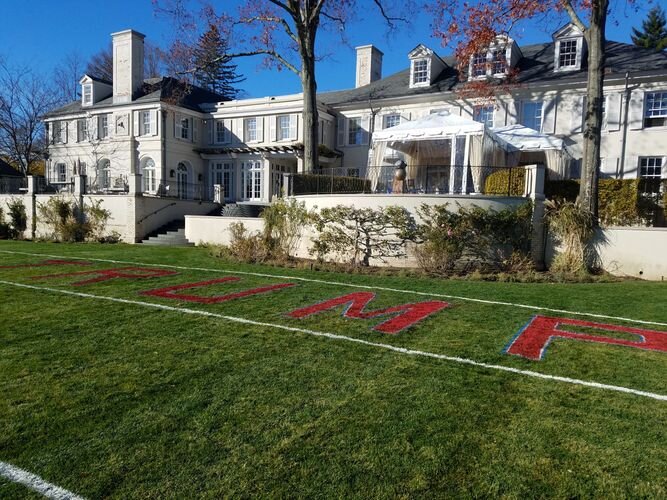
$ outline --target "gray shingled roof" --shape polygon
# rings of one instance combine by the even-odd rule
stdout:
[[[346,103],[365,102],[371,99],[377,99],[420,95],[451,91],[461,84],[456,69],[456,60],[452,57],[441,57],[447,66],[430,87],[409,88],[410,72],[409,68],[361,87],[353,89],[320,93],[317,98],[324,103],[329,105]],[[554,72],[554,43],[545,43],[520,47],[523,56],[517,64],[518,72],[516,82],[526,85],[550,82],[574,82],[586,80],[586,66],[579,71],[565,72]],[[667,71],[667,53],[642,48],[624,43],[608,41],[606,45],[606,66],[612,72],[618,74],[652,71]]]
[[[0,158],[0,177],[22,177],[22,174],[6,162]]]
[[[172,77],[145,79],[143,87],[138,96],[132,102],[134,103],[167,102],[181,107],[201,112],[200,104],[224,101],[226,99],[221,95],[193,85],[186,85]],[[50,112],[46,114],[45,118],[60,116],[84,111],[80,99]],[[91,106],[86,106],[85,110],[94,110],[114,106],[112,96],[107,97]]]

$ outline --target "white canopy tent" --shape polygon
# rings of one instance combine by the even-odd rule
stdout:
[[[520,125],[513,125],[496,129],[488,128],[481,123],[442,111],[386,129],[375,132],[372,139],[371,166],[366,173],[374,192],[377,188],[383,168],[393,165],[401,156],[407,164],[406,181],[418,184],[424,166],[430,169],[429,175],[435,174],[435,183],[441,185],[441,192],[467,192],[468,169],[471,173],[475,192],[481,192],[488,169],[483,167],[517,167],[522,152],[545,151],[547,165],[557,179],[565,175],[564,145],[562,140],[538,132]]]

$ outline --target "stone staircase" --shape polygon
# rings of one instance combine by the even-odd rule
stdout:
[[[185,237],[185,222],[183,218],[178,220],[172,221],[149,234],[141,243],[145,245],[176,246],[195,246],[194,243],[189,242]]]

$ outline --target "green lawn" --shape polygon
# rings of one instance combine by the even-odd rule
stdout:
[[[395,291],[386,288],[524,304],[667,324],[667,284],[635,281],[585,284],[519,284],[354,275],[236,264],[210,257],[205,249],[0,242],[0,266],[38,263],[48,258],[4,251],[204,268],[212,270],[175,269],[179,274],[140,280],[119,279],[77,287],[71,284],[91,276],[35,280],[35,276],[130,265],[96,261],[85,267],[66,265],[0,270],[1,281],[52,289],[38,290],[0,283],[0,461],[12,464],[85,497],[135,498],[248,496],[295,497],[481,496],[530,497],[667,497],[667,401],[408,354],[350,341],[356,339],[508,367],[667,395],[667,353],[569,340],[553,340],[541,362],[505,354],[504,348],[535,313],[667,331],[667,327]],[[451,306],[397,334],[388,336],[371,328],[389,318],[345,319],[341,308],[302,319],[287,317],[290,311],[353,292],[368,291],[353,284],[380,288],[369,310],[439,298]],[[242,280],[181,293],[216,295],[285,282],[296,283],[290,288],[211,305],[141,295],[142,290],[236,276]],[[221,318],[66,294],[59,290],[167,306],[346,336],[335,340],[258,324],[244,324]],[[0,498],[26,498],[30,490],[0,478]],[[213,269],[297,277],[337,284],[218,272]]]

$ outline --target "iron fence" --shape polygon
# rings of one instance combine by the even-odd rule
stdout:
[[[380,194],[390,193],[413,194],[473,194],[510,196],[521,197],[527,195],[526,170],[524,166],[510,167],[496,167],[490,166],[478,167],[459,165],[412,165],[400,171],[394,166],[372,166],[356,168],[340,167],[318,169],[311,174],[292,174],[291,195],[310,194],[363,194],[367,193]]]
[[[209,192],[210,191],[203,182],[192,183],[175,181],[161,181],[154,193],[145,190],[143,194],[153,194],[160,197],[179,199],[185,200],[208,201],[210,197]]]

